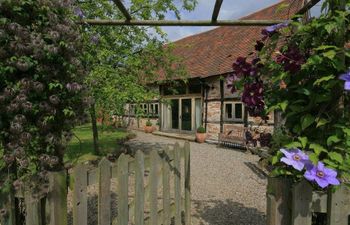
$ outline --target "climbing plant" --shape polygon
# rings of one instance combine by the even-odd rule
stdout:
[[[70,131],[76,124],[85,119],[84,112],[84,107],[89,105],[89,99],[84,94],[86,88],[83,84],[85,73],[85,67],[81,60],[83,49],[83,40],[80,34],[81,29],[76,23],[77,18],[73,13],[72,1],[66,0],[5,0],[0,2],[0,139],[0,177],[0,190],[8,190],[12,185],[17,189],[22,182],[31,180],[33,184],[30,188],[36,196],[47,191],[47,185],[33,185],[39,181],[45,181],[45,172],[63,169],[63,158],[66,144],[70,139],[72,135]]]
[[[228,79],[228,84],[232,91],[242,90],[242,100],[251,116],[266,116],[269,111],[280,111],[283,121],[274,137],[271,162],[275,168],[272,174],[278,176],[290,176],[297,180],[304,178],[313,182],[322,188],[342,182],[349,182],[350,176],[350,110],[349,106],[350,58],[349,39],[350,1],[328,1],[324,2],[321,15],[316,18],[312,18],[305,23],[303,16],[296,16],[292,21],[268,27],[262,30],[262,38],[256,43],[254,52],[248,57],[240,57],[233,64],[233,73]]]

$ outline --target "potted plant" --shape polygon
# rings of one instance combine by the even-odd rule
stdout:
[[[145,133],[152,133],[153,131],[153,126],[151,125],[153,125],[151,121],[148,119],[146,123],[146,126],[144,127]]]
[[[201,126],[197,128],[196,137],[196,141],[199,143],[204,143],[207,135],[206,136],[206,131],[204,127],[202,126]]]

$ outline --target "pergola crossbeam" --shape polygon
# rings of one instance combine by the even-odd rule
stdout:
[[[223,0],[216,0],[212,16],[212,20],[213,22],[217,21],[218,16],[220,11],[221,6],[223,2]]]
[[[113,1],[122,13],[126,19],[126,20],[130,20],[132,19],[131,16],[125,7],[122,1],[120,0],[113,0]]]
[[[286,20],[221,20],[217,21],[205,20],[151,20],[95,20],[87,19],[82,21],[82,24],[95,25],[99,25],[122,26],[267,26],[282,23]]]

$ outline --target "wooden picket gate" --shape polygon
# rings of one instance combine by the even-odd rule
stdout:
[[[177,142],[174,147],[159,151],[154,150],[147,154],[137,150],[134,158],[124,154],[119,157],[116,163],[112,163],[105,158],[101,160],[97,168],[88,171],[87,166],[82,164],[75,167],[69,175],[70,183],[73,188],[71,192],[72,198],[72,225],[88,225],[88,195],[87,190],[90,185],[98,185],[98,212],[97,225],[127,225],[131,224],[140,225],[170,225],[173,221],[175,225],[183,224],[187,225],[191,224],[190,210],[191,206],[190,173],[190,149],[188,141],[182,148]],[[68,210],[67,205],[67,174],[63,172],[51,172],[49,176],[49,191],[44,199],[34,199],[31,193],[23,188],[19,192],[0,197],[0,206],[6,206],[7,210],[6,214],[0,221],[0,225],[15,225],[14,198],[24,198],[26,213],[26,225],[67,225]],[[111,214],[111,205],[112,201],[111,194],[111,182],[114,178],[116,182],[117,213],[114,219]],[[128,186],[132,178],[134,187]]]
[[[349,225],[350,209],[350,188],[343,184],[333,193],[330,189],[328,192],[314,191],[311,185],[305,180],[294,185],[291,180],[286,178],[269,178],[267,192],[267,225],[310,225],[314,224],[319,225],[313,219],[313,215],[316,216],[322,214],[324,215],[317,222],[321,224],[334,225]]]

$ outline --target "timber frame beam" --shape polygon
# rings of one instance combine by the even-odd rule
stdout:
[[[121,0],[113,0],[113,1],[119,9],[123,14],[127,21],[131,20],[132,18],[130,14],[129,13]]]
[[[99,25],[122,26],[267,26],[282,23],[287,21],[284,20],[221,20],[217,21],[205,20],[192,21],[188,20],[92,20],[86,19],[81,22],[82,24],[95,25]]]
[[[130,14],[126,8],[121,0],[113,0],[113,1],[124,16],[126,20],[106,20],[86,19],[81,21],[80,24],[103,26],[103,25],[114,26],[267,26],[282,23],[287,21],[284,20],[217,20],[221,7],[223,0],[215,0],[215,4],[211,20],[133,20]],[[303,15],[321,0],[305,0],[305,4],[296,14]]]
[[[212,22],[216,22],[219,14],[220,10],[223,0],[216,0],[212,16]]]

